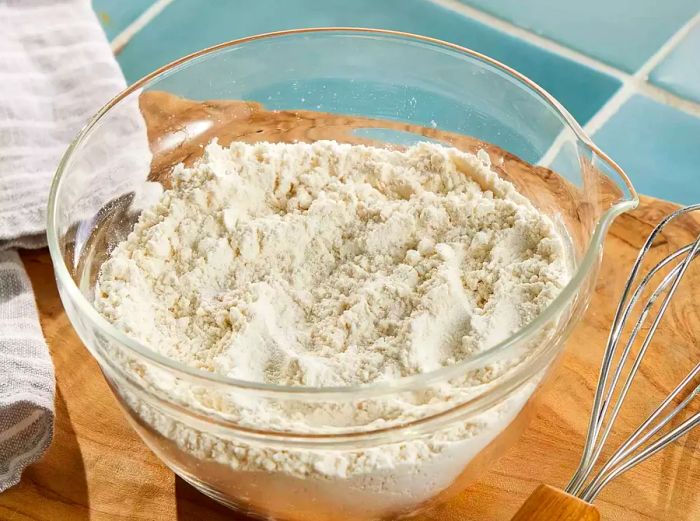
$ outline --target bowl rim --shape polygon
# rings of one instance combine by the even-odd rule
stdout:
[[[582,284],[596,264],[599,250],[608,227],[616,216],[637,207],[639,198],[628,177],[620,167],[595,145],[571,114],[548,92],[532,80],[508,66],[477,51],[435,38],[400,31],[355,27],[321,27],[286,30],[264,33],[217,44],[182,57],[157,69],[126,88],[109,101],[88,121],[68,147],[60,160],[50,188],[47,210],[47,242],[61,296],[65,293],[94,327],[134,353],[161,368],[175,373],[181,377],[212,385],[235,388],[262,396],[291,395],[297,397],[307,395],[319,399],[373,396],[410,390],[454,377],[481,366],[484,362],[502,353],[515,344],[527,340],[569,303],[578,292]],[[65,173],[76,148],[105,114],[118,103],[156,78],[198,58],[254,41],[300,35],[330,33],[354,35],[363,34],[378,37],[403,39],[449,49],[498,69],[536,94],[560,116],[579,140],[611,167],[629,193],[629,198],[612,206],[601,215],[590,240],[588,248],[568,283],[546,309],[525,326],[497,344],[458,363],[429,372],[400,378],[395,380],[348,386],[313,387],[280,385],[237,379],[191,367],[163,355],[125,334],[101,315],[82,293],[70,275],[61,251],[57,229],[57,199]],[[513,370],[513,377],[528,368],[529,364],[521,364]]]

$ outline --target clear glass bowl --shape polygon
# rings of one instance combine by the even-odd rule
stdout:
[[[359,29],[319,29],[274,33],[222,44],[178,60],[134,84],[101,109],[66,152],[53,182],[48,209],[48,240],[62,301],[74,327],[98,363],[138,434],[171,469],[203,492],[232,507],[272,520],[370,520],[410,514],[462,491],[522,431],[543,380],[589,300],[607,228],[615,216],[637,205],[637,196],[625,174],[595,146],[561,105],[534,83],[509,68],[476,52],[429,38],[387,31]],[[201,153],[201,146],[216,137],[223,145],[237,139],[249,142],[333,139],[346,142],[393,146],[434,139],[468,151],[486,150],[495,168],[556,223],[569,240],[574,274],[557,299],[533,322],[504,341],[456,365],[392,382],[345,388],[285,387],[237,380],[191,368],[164,357],[120,332],[97,313],[93,305],[95,279],[108,252],[129,233],[140,212],[154,202],[168,184],[171,167],[181,161],[190,162]],[[331,414],[335,411],[371,411],[400,398],[417,403],[417,417],[382,423],[363,421],[361,415]],[[280,427],[261,418],[252,422],[250,412],[269,408],[304,411],[298,428]],[[456,384],[493,366],[502,367],[497,379],[464,393],[445,394],[446,383]],[[428,399],[437,393],[445,395],[435,404]],[[392,464],[381,464],[390,452]]]

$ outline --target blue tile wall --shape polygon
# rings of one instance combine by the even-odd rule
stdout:
[[[700,119],[681,111],[636,94],[623,105],[620,109],[593,137],[594,141],[626,170],[638,191],[665,199],[688,204],[700,202]]]
[[[93,0],[93,8],[97,14],[109,39],[112,39],[131,23],[151,5],[156,0]]]
[[[134,81],[169,61],[213,44],[258,33],[294,28],[326,26],[359,26],[394,29],[436,37],[478,50],[506,63],[533,79],[559,99],[582,125],[589,121],[619,89],[621,80],[638,70],[664,43],[700,11],[700,0],[587,0],[454,0],[443,5],[440,0],[200,0],[174,0],[130,39],[117,57],[128,81]],[[637,90],[596,132],[593,139],[627,170],[640,192],[684,203],[700,201],[700,113],[700,18],[695,25],[649,75],[648,82],[658,88],[632,87]],[[155,0],[93,0],[93,5],[110,40],[139,17]],[[562,45],[594,59],[592,67],[558,54]],[[493,25],[489,17],[473,16],[476,9],[507,22]],[[508,29],[511,23],[526,30],[514,33]],[[394,140],[411,140],[410,136],[394,135]],[[605,62],[609,67],[595,66],[595,60]],[[539,38],[528,38],[528,33],[538,34]],[[560,45],[548,45],[547,39]]]
[[[354,0],[350,3],[346,0],[259,0],[252,2],[217,0],[208,1],[206,9],[202,9],[199,0],[177,0],[161,13],[150,25],[149,30],[138,33],[118,57],[127,79],[132,82],[159,66],[183,55],[217,43],[259,33],[292,28],[328,26],[360,26],[400,30],[436,37],[466,46],[489,55],[517,69],[539,83],[561,101],[581,123],[585,123],[620,85],[618,80],[496,30],[425,0]]]
[[[683,97],[700,103],[700,23],[695,26],[661,63],[650,74],[649,80],[653,83]]]
[[[583,1],[555,0],[460,0],[537,33],[547,36],[564,44],[629,72],[634,72],[677,30],[699,10],[700,4],[699,0],[587,0]]]

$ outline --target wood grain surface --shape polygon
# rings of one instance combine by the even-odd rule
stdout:
[[[43,329],[55,364],[57,379],[55,441],[43,459],[26,470],[19,485],[0,495],[0,520],[204,520],[245,519],[202,495],[174,475],[146,447],[126,423],[95,362],[78,339],[65,314],[58,295],[48,252],[43,250],[21,254],[35,289]],[[543,394],[534,419],[522,438],[476,483],[458,497],[415,518],[421,521],[508,521],[541,482],[563,487],[578,463],[601,355],[618,297],[629,268],[644,239],[661,217],[676,208],[673,204],[644,197],[638,210],[617,219],[607,236],[602,267],[589,310],[574,331],[554,377]],[[677,444],[610,484],[596,501],[604,521],[660,520],[688,521],[700,519],[700,430],[696,430]],[[618,432],[630,432],[700,358],[700,308],[695,297],[700,293],[700,267],[690,271],[657,334],[618,423]],[[700,220],[687,219],[666,233],[652,253],[656,258],[691,240],[700,230]],[[166,154],[155,157],[153,172],[165,172],[174,159]]]

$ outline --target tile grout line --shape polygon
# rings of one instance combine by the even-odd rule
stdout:
[[[593,117],[595,118],[616,96],[628,83],[631,77],[628,73],[548,38],[541,36],[498,17],[462,3],[458,0],[429,0],[436,4],[482,23],[487,26],[501,31],[506,34],[514,36],[531,44],[600,72],[610,75],[621,81],[621,86],[618,90]],[[568,137],[567,129],[563,129],[536,163],[540,165],[550,167]]]
[[[455,11],[479,22],[530,43],[598,71],[609,75],[623,81],[631,75],[615,67],[551,39],[537,34],[503,19],[463,3],[458,0],[429,0],[433,3],[450,10]]]
[[[665,58],[673,51],[680,42],[694,27],[700,20],[700,12],[698,12],[665,41],[661,46],[637,71],[632,77],[646,81],[650,72]]]
[[[700,103],[682,97],[650,83],[646,82],[642,82],[638,87],[640,93],[656,101],[674,108],[685,113],[696,117],[700,117]]]
[[[700,117],[700,105],[694,103],[679,97],[651,84],[646,81],[649,74],[664,58],[668,56],[682,39],[700,20],[700,11],[667,39],[661,47],[632,75],[624,79],[621,86],[600,108],[583,127],[584,131],[589,137],[593,135],[618,112],[622,105],[636,93],[644,94],[657,101]],[[552,144],[537,163],[550,167],[567,138],[563,131],[555,139]]]
[[[635,89],[625,88],[625,84],[629,84],[653,100],[691,114],[700,117],[700,103],[688,100],[647,82],[647,76],[659,62],[669,54],[700,18],[700,13],[696,14],[670,37],[638,70],[635,74],[630,74],[615,67],[551,39],[539,35],[496,16],[462,3],[458,0],[430,0],[431,2],[480,22],[488,26],[583,65],[614,77],[622,82],[622,86],[618,90],[599,111],[600,113],[616,95],[624,94],[629,98]],[[651,62],[652,66],[644,70],[643,78],[638,76],[641,70]],[[615,107],[619,100],[607,109],[616,111],[619,106]],[[590,125],[597,113],[586,125]],[[660,55],[661,50],[666,51]]]
[[[682,99],[648,83],[647,79],[649,74],[661,61],[668,56],[688,32],[693,28],[700,18],[700,12],[689,20],[671,36],[664,43],[635,73],[623,81],[623,85],[618,90],[583,127],[586,133],[591,136],[601,128],[611,117],[615,115],[624,103],[635,93],[645,94],[655,100],[681,110],[700,116],[700,105],[684,100],[682,104],[677,101]]]
[[[590,137],[602,127],[611,117],[615,115],[626,101],[628,101],[637,90],[633,81],[630,79],[624,81],[620,88],[605,102],[583,127],[584,132]]]
[[[115,55],[119,53],[134,36],[149,23],[170,4],[175,0],[157,0],[142,13],[130,24],[114,37],[110,43],[112,51]]]

